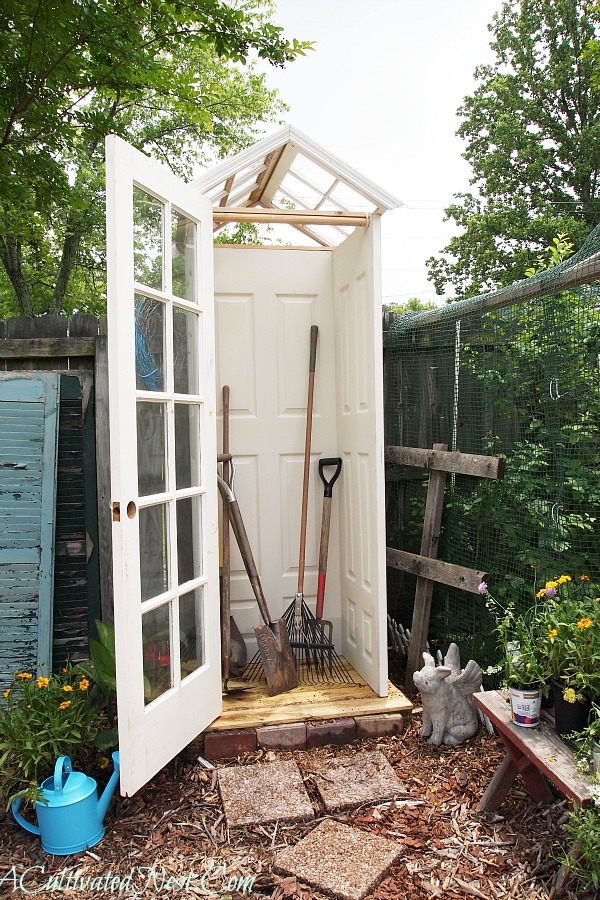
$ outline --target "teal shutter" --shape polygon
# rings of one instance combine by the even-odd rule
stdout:
[[[59,376],[53,373],[0,373],[0,684],[7,684],[16,670],[50,673],[52,661],[52,624],[55,524],[55,499]]]

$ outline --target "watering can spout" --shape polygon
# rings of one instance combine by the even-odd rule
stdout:
[[[99,823],[103,822],[107,809],[119,779],[120,767],[119,752],[115,750],[112,754],[114,769],[113,773],[102,794],[98,802],[97,813]]]

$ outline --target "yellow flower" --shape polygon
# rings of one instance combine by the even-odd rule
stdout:
[[[89,680],[85,678],[82,678],[78,685],[79,689],[79,690],[84,691],[88,690],[89,686]]]
[[[557,579],[558,585],[563,584],[571,581],[572,580],[570,576],[568,575],[562,575]]]
[[[12,690],[8,689],[3,692],[3,694],[4,698],[8,698],[9,694],[10,696],[11,691]]]
[[[577,698],[576,691],[572,688],[565,688],[563,691],[563,697],[566,702],[571,703],[575,703]]]
[[[538,599],[542,599],[545,595],[545,588],[541,589],[537,592],[536,597]]]
[[[39,677],[36,682],[38,689],[47,688],[49,684],[49,678],[47,677]]]
[[[548,637],[549,636],[552,639],[558,635],[558,633],[557,629],[553,628],[549,633]]]
[[[66,709],[71,705],[71,701],[69,700],[70,701],[65,701],[60,704],[59,705],[59,709],[64,710]]]
[[[590,628],[593,625],[591,617],[585,617],[577,622],[577,627],[581,630]]]
[[[73,691],[73,687],[70,685],[64,685],[63,687],[63,691],[66,692],[71,692]]]
[[[22,673],[17,673],[17,678],[18,678],[22,680],[31,680],[33,676],[32,675],[31,673],[24,672]]]
[[[584,574],[583,574],[579,576],[579,577],[581,581],[590,581],[590,577],[588,575]]]
[[[109,764],[109,760],[107,757],[103,756],[99,761],[99,766],[102,770],[103,769],[107,768]]]

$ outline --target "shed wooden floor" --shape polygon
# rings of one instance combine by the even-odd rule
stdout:
[[[414,706],[403,693],[388,681],[388,697],[381,698],[364,682],[349,663],[343,659],[343,664],[356,683],[312,684],[300,683],[298,687],[288,692],[271,697],[268,693],[266,681],[255,682],[229,681],[228,692],[223,694],[223,713],[206,731],[218,731],[253,728],[272,725],[389,713],[408,714]]]

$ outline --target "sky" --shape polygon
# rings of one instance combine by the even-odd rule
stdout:
[[[455,114],[465,95],[475,91],[475,66],[494,61],[487,27],[503,0],[276,0],[275,22],[284,28],[285,37],[315,41],[315,50],[282,69],[266,67],[269,85],[276,88],[290,109],[283,118],[403,202],[402,208],[384,213],[382,221],[383,303],[404,303],[413,297],[442,304],[427,276],[425,259],[440,252],[457,230],[451,222],[443,223],[444,211],[455,193],[469,189],[470,167],[461,156],[466,144],[454,134],[462,120]]]

